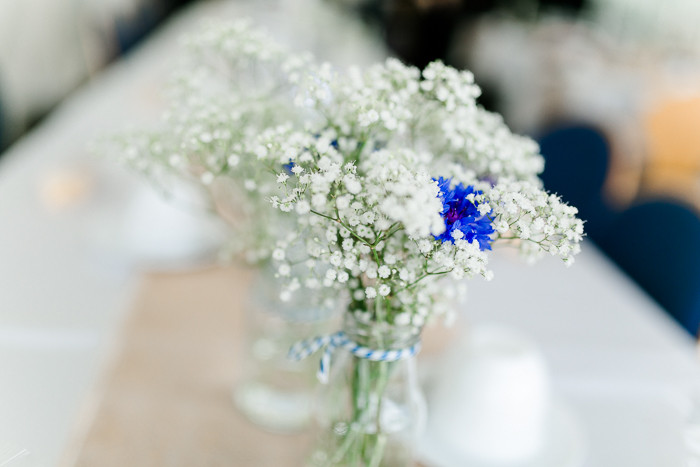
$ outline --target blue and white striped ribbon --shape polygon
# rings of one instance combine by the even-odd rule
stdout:
[[[288,357],[293,360],[298,361],[306,358],[323,348],[323,353],[321,358],[317,375],[320,382],[326,384],[328,381],[331,359],[334,352],[337,348],[343,348],[350,352],[355,356],[373,361],[381,361],[392,362],[411,357],[417,354],[420,349],[420,341],[408,348],[392,350],[377,350],[362,346],[349,339],[342,330],[333,334],[321,336],[298,342],[291,347]]]

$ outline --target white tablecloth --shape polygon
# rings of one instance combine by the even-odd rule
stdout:
[[[683,442],[685,419],[700,386],[700,374],[694,342],[665,312],[634,284],[591,243],[584,243],[582,252],[573,266],[567,269],[555,258],[549,257],[532,267],[521,263],[512,255],[497,255],[492,263],[496,276],[492,282],[471,281],[467,314],[476,322],[499,323],[525,332],[539,344],[545,356],[553,378],[554,391],[572,410],[581,428],[586,457],[585,465],[590,467],[643,466],[681,466],[687,455]]]
[[[140,182],[108,162],[89,157],[84,144],[97,137],[131,125],[153,121],[163,106],[158,92],[173,61],[177,35],[197,24],[197,19],[209,12],[220,15],[222,4],[204,3],[183,14],[136,51],[79,92],[0,159],[0,440],[15,449],[29,449],[31,466],[55,466],[73,438],[79,436],[81,415],[90,410],[90,401],[84,400],[115,337],[138,275],[136,266],[144,262],[134,219],[131,207],[135,196],[149,196]],[[490,283],[472,282],[469,313],[473,321],[497,321],[526,331],[541,345],[551,367],[556,391],[569,405],[579,421],[586,440],[587,467],[676,466],[684,454],[680,433],[685,398],[700,376],[691,339],[676,327],[652,301],[635,287],[591,245],[587,244],[576,265],[568,270],[551,260],[531,269],[501,254],[493,260],[497,279]],[[174,224],[190,227],[190,235],[181,238],[182,243],[163,253],[182,263],[196,259],[207,251],[196,246],[216,242],[217,228],[211,221],[156,205],[153,209],[155,241]],[[356,30],[342,32],[345,21],[333,23],[329,15],[323,21],[343,51],[316,50],[341,63],[372,60],[382,56],[384,50],[364,37],[360,45]],[[56,203],[55,187],[77,185],[84,184],[84,194],[66,203]],[[290,5],[275,12],[258,8],[256,14],[279,26],[290,13]],[[315,40],[328,44],[325,34],[318,31]],[[300,10],[295,18],[307,18]]]

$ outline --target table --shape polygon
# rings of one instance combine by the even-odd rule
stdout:
[[[139,243],[143,225],[134,226],[134,197],[149,196],[139,181],[106,161],[93,160],[84,149],[87,141],[130,124],[152,122],[163,106],[157,92],[173,61],[174,39],[208,13],[220,14],[223,2],[208,2],[185,12],[141,47],[75,95],[0,159],[0,311],[0,439],[17,449],[30,450],[29,465],[51,466],[68,463],[89,429],[101,379],[133,303],[143,266],[190,266],[208,259],[209,247],[215,245],[221,230],[209,220],[153,204],[154,222],[148,230],[168,234],[174,224],[189,232],[177,246],[158,257],[143,257],[144,247],[158,240]],[[599,467],[676,465],[685,453],[680,436],[688,397],[700,378],[693,342],[663,312],[590,244],[586,244],[576,266],[567,271],[551,257],[534,269],[527,269],[506,252],[494,258],[495,282],[472,281],[468,314],[472,322],[495,321],[524,330],[541,344],[551,367],[555,389],[578,416],[587,442],[587,466]],[[365,48],[364,60],[383,52]]]

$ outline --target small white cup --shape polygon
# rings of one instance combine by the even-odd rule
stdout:
[[[518,332],[504,327],[489,325],[474,328],[448,351],[442,367],[436,378],[429,402],[429,428],[432,437],[461,457],[481,462],[504,464],[526,461],[539,453],[543,448],[551,394],[549,377],[544,358],[532,341]]]

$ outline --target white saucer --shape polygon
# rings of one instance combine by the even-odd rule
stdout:
[[[500,463],[489,462],[479,459],[466,458],[452,447],[443,445],[439,439],[433,439],[429,429],[419,443],[418,452],[419,460],[431,467],[577,467],[581,467],[585,460],[585,440],[581,426],[572,412],[566,405],[558,401],[554,401],[551,406],[545,444],[545,448],[539,454],[526,460],[516,462]]]

